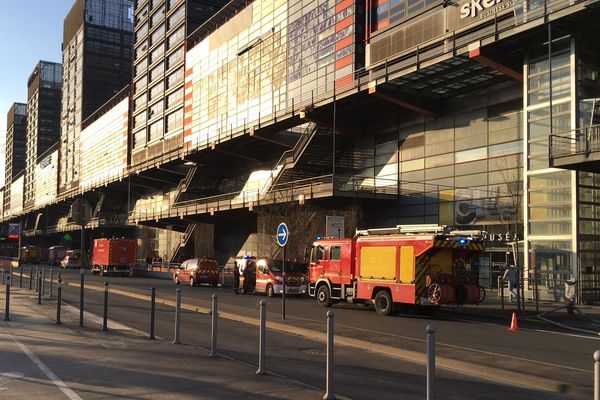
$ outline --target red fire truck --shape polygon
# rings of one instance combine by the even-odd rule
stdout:
[[[354,238],[324,239],[314,242],[311,252],[309,275],[309,295],[315,297],[321,306],[328,307],[335,302],[346,301],[352,303],[374,304],[377,314],[388,315],[397,313],[401,306],[410,305],[417,306],[422,313],[432,314],[443,304],[457,303],[462,304],[480,303],[486,294],[476,280],[467,270],[470,257],[484,250],[482,231],[453,229],[445,226],[425,225],[400,225],[394,228],[359,230]]]
[[[98,273],[102,276],[111,273],[133,276],[135,266],[137,257],[137,241],[133,239],[126,239],[120,238],[118,239],[95,239],[94,243],[92,259],[92,269],[93,273]]]

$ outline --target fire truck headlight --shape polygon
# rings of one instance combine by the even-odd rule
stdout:
[[[274,277],[275,281],[280,282],[284,281],[283,280],[282,277],[278,276],[276,276]]]
[[[460,245],[466,245],[468,242],[468,240],[464,238],[460,238],[458,242],[459,242]]]

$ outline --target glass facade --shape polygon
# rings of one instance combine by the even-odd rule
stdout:
[[[583,303],[598,303],[600,297],[600,173],[579,172],[578,183],[579,187],[577,203],[578,209],[578,258],[579,268],[580,298]],[[579,133],[586,133],[585,129],[600,124],[600,62],[597,57],[598,40],[585,41],[581,40],[575,43],[577,67],[577,96]]]
[[[575,256],[577,251],[575,218],[576,212],[576,173],[564,170],[549,169],[548,146],[550,134],[569,134],[573,127],[573,51],[571,38],[566,38],[553,44],[552,55],[549,59],[546,47],[540,49],[538,55],[534,52],[530,54],[526,69],[526,90],[527,96],[524,100],[527,118],[527,182],[527,252],[526,265],[530,271],[536,270],[539,281],[539,295],[541,299],[559,300],[564,292],[564,281],[577,274]]]

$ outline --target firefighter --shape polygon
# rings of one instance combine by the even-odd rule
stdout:
[[[239,294],[240,274],[237,263],[235,263],[234,266],[233,270],[234,280],[233,290],[235,295]]]

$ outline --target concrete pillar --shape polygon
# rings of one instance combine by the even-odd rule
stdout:
[[[193,238],[194,244],[193,242],[194,256],[207,256],[214,257],[215,254],[214,245],[215,228],[213,224],[201,223],[197,223],[194,231]]]

